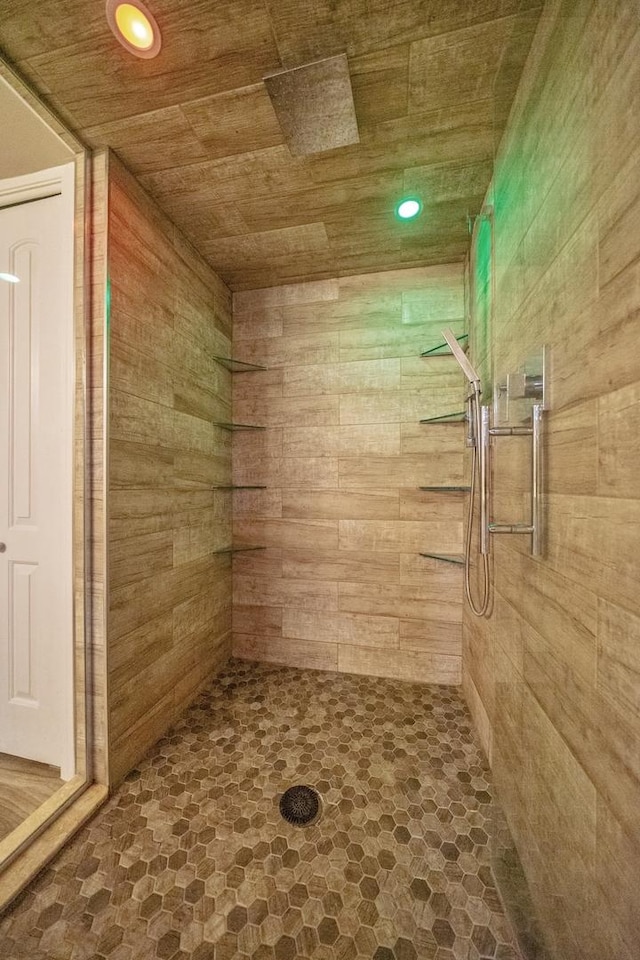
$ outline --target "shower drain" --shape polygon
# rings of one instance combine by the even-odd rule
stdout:
[[[311,787],[304,785],[296,785],[287,789],[280,798],[279,807],[281,815],[288,823],[298,826],[304,826],[314,824],[319,819],[321,812],[321,799],[319,794]]]

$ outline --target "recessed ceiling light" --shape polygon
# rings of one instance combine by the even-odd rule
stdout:
[[[110,28],[120,43],[131,53],[140,58],[153,58],[159,53],[161,46],[161,35],[156,20],[143,3],[137,0],[133,3],[124,3],[119,0],[106,0],[106,16]]]
[[[420,212],[422,208],[421,202],[416,198],[405,198],[396,206],[396,214],[400,219],[407,220],[415,218]]]
[[[0,280],[15,284],[20,282],[20,278],[13,274],[0,272]]]

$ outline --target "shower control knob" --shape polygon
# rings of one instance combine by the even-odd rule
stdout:
[[[507,375],[507,392],[509,399],[519,399],[524,398],[533,399],[539,401],[543,399],[543,395],[544,383],[542,374],[534,375],[527,374],[523,372],[512,373]]]
[[[2,553],[6,552],[6,544],[2,542],[0,542],[0,553]]]

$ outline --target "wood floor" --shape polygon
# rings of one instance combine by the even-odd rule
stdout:
[[[64,781],[60,779],[59,768],[0,753],[0,840],[9,834],[31,813],[50,797],[63,785]]]

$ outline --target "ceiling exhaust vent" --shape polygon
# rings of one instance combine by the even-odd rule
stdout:
[[[346,53],[266,76],[264,81],[289,149],[294,156],[303,156],[326,151],[360,142],[347,57]]]

